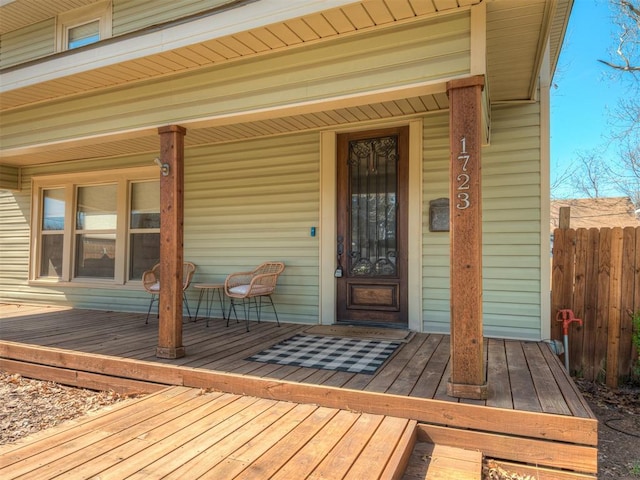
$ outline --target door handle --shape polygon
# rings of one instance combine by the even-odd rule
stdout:
[[[344,238],[342,235],[337,235],[337,267],[333,275],[337,278],[341,278],[343,275],[343,271],[341,263],[341,257],[344,252],[344,244],[343,246]]]

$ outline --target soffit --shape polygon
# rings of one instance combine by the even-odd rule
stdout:
[[[144,81],[229,62],[327,40],[426,17],[479,2],[479,0],[365,0],[275,24],[260,27],[140,58],[128,60],[25,87],[5,91],[0,99],[0,109],[5,110]],[[557,60],[573,0],[487,0],[487,70],[492,102],[499,102],[530,99],[534,97],[546,35],[551,35],[551,60]],[[45,15],[51,10],[94,2],[87,0],[33,0],[35,14]],[[59,56],[72,65],[74,51]],[[17,0],[20,6],[27,5],[25,1]],[[12,3],[2,9],[11,8]]]
[[[4,93],[0,100],[3,110],[86,93],[152,79],[301,46],[390,25],[417,20],[475,3],[479,0],[365,0],[318,13],[217,38],[169,51],[42,83],[34,87],[17,89]],[[487,5],[487,44],[488,82],[492,102],[530,100],[535,93],[543,48],[542,38],[549,34],[551,39],[551,59],[557,59],[573,0],[488,0]],[[448,108],[446,94],[438,93],[378,103],[366,102],[361,105],[340,109],[332,108],[302,115],[275,117],[266,120],[233,123],[190,129],[186,139],[187,146],[238,140],[258,136],[283,134],[294,131],[328,128],[354,122],[365,122],[400,116],[408,116]],[[158,139],[154,128],[139,131],[134,138],[91,139],[72,146],[52,145],[10,153],[2,159],[2,164],[25,165],[158,151]]]
[[[448,99],[443,86],[442,92],[375,103],[364,103],[360,105],[318,111],[302,114],[269,118],[263,120],[229,123],[219,125],[188,128],[184,143],[187,148],[218,143],[222,143],[258,137],[281,135],[296,132],[334,128],[359,122],[372,122],[399,117],[407,117],[448,109]],[[26,150],[18,154],[2,158],[2,163],[7,165],[26,166],[67,161],[146,154],[152,158],[159,154],[159,136],[154,128],[121,137],[95,138],[69,146],[65,144],[49,145],[45,148]]]
[[[231,62],[329,40],[403,22],[416,20],[480,2],[482,0],[364,0],[312,14],[200,42],[140,58],[128,60],[19,88],[4,91],[0,99],[0,109],[6,110],[95,91],[182,73],[192,70]],[[73,58],[99,48],[100,44],[95,44],[76,51],[64,52],[55,56],[70,69],[77,68]],[[116,37],[103,43],[113,42],[115,46],[120,39]],[[7,69],[11,74],[15,67]]]

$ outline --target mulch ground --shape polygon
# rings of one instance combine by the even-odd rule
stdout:
[[[101,409],[107,406],[120,401],[128,397],[111,392],[98,392],[90,390],[65,386],[52,382],[39,381],[24,378],[19,375],[13,375],[0,371],[0,445],[14,442],[33,433],[58,425],[64,422]]]

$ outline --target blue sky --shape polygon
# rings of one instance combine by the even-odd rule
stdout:
[[[616,108],[618,99],[623,93],[622,87],[611,78],[611,69],[600,63],[598,59],[608,60],[615,44],[614,32],[615,28],[612,22],[610,8],[607,0],[575,0],[562,51],[555,74],[551,96],[551,176],[552,184],[556,174],[565,169],[576,157],[579,152],[586,152],[605,145],[605,137],[607,130],[608,111]],[[556,192],[559,196],[585,196],[564,189]],[[607,151],[606,156],[614,155],[611,148]],[[607,192],[614,196],[616,192]]]

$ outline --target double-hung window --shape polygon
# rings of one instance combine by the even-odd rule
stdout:
[[[33,179],[33,217],[31,263],[31,280],[36,281],[82,284],[109,284],[120,285],[141,279],[142,273],[159,261],[160,227],[160,195],[156,169],[145,168],[110,172],[80,174],[65,177],[59,176],[37,177]]]

